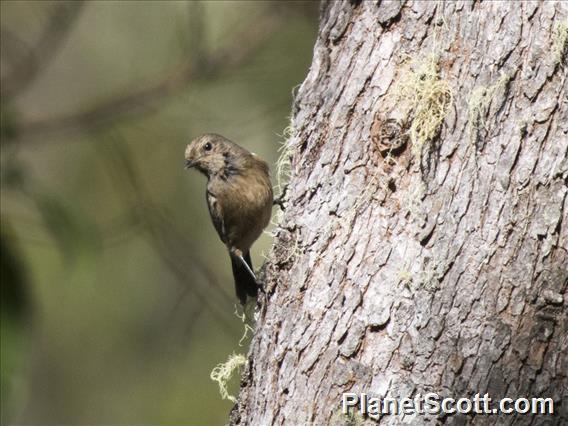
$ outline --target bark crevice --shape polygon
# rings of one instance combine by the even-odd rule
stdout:
[[[231,424],[349,424],[350,419],[339,413],[343,391],[393,397],[408,397],[429,391],[456,398],[487,393],[495,400],[505,397],[549,397],[554,399],[556,416],[499,416],[499,424],[558,424],[568,420],[568,408],[561,403],[568,398],[568,299],[568,212],[568,117],[566,99],[566,72],[550,54],[555,24],[568,18],[568,7],[562,2],[529,3],[485,2],[323,2],[312,67],[294,100],[291,136],[287,147],[291,156],[291,175],[282,222],[266,267],[267,301],[261,307],[237,406],[233,412]],[[409,58],[428,58],[430,54],[439,58],[439,77],[451,87],[453,102],[436,133],[426,139],[418,157],[406,133],[414,117],[393,95]],[[437,418],[448,424],[495,424],[496,416],[467,416]],[[400,416],[383,416],[380,424],[400,424]],[[434,420],[431,415],[414,419],[414,425]]]

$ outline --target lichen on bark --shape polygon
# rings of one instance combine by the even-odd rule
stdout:
[[[554,27],[568,16],[566,2],[400,2],[323,2],[319,33],[310,70],[295,99],[289,140],[290,178],[282,215],[266,268],[266,297],[260,301],[257,323],[237,404],[231,415],[231,424],[328,424],[336,420],[342,393],[347,391],[406,398],[429,390],[453,398],[488,393],[493,397],[553,397],[558,412],[553,416],[499,416],[500,424],[541,424],[567,421],[568,321],[568,231],[567,196],[568,168],[566,72],[553,57]],[[418,160],[404,140],[394,140],[399,126],[401,134],[409,131],[413,113],[396,99],[395,88],[408,57],[418,58],[437,52],[437,78],[447,82],[453,100],[435,133],[429,136]],[[495,416],[454,416],[444,419],[449,424],[495,424]],[[479,87],[492,88],[506,74],[507,84],[491,90],[491,99],[480,100],[471,114],[471,97]],[[385,415],[381,424],[400,424],[403,418]],[[435,420],[427,416],[414,418],[413,425]],[[472,123],[477,126],[476,143],[470,141]]]

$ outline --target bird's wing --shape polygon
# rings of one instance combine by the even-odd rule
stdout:
[[[211,218],[215,228],[224,244],[228,243],[227,242],[227,236],[224,222],[220,204],[217,200],[217,197],[208,190],[206,195],[207,203]]]

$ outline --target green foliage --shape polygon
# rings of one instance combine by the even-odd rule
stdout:
[[[84,249],[92,249],[98,246],[97,241],[97,232],[82,212],[76,211],[76,207],[56,194],[48,192],[42,192],[34,196],[37,206],[37,208],[43,219],[46,228],[59,246],[62,254],[68,259],[73,259]]]
[[[3,217],[0,232],[0,339],[1,343],[0,348],[0,403],[3,411],[2,415],[6,416],[5,410],[15,411],[23,404],[22,398],[25,394],[25,385],[20,378],[28,360],[29,328],[33,312],[30,295],[29,283],[22,258],[11,233],[11,228]]]
[[[14,108],[7,104],[1,101],[0,106],[0,138],[3,140],[10,139],[14,138],[17,134],[17,114]]]

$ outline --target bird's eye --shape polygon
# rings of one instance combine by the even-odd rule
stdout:
[[[206,151],[210,151],[212,148],[212,144],[209,142],[207,142],[203,147],[204,150]]]

